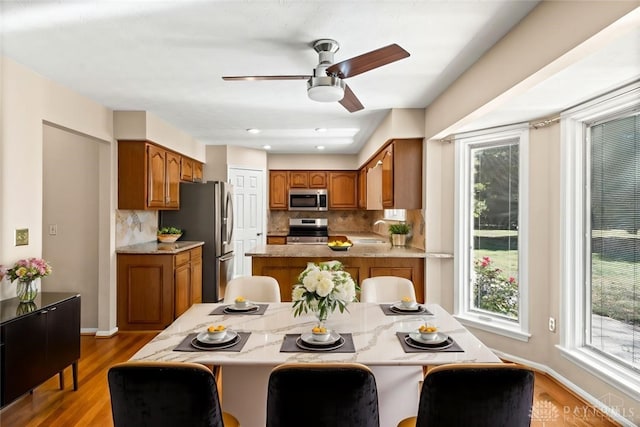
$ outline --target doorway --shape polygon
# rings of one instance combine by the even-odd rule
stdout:
[[[266,209],[264,205],[264,171],[260,170],[237,168],[229,168],[229,182],[233,185],[234,199],[234,248],[235,254],[234,277],[252,275],[251,257],[245,256],[245,252],[258,245],[265,244],[264,226]]]
[[[43,219],[42,254],[52,265],[53,274],[42,282],[43,291],[68,291],[80,293],[82,298],[81,317],[81,328],[83,332],[94,332],[98,330],[99,324],[100,255],[102,250],[100,241],[101,233],[101,158],[109,153],[110,148],[108,143],[45,123],[43,127]]]

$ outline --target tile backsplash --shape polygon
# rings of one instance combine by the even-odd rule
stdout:
[[[116,247],[118,247],[153,241],[157,240],[158,215],[157,211],[142,211],[116,210]]]

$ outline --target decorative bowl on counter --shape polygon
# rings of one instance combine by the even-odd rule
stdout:
[[[177,241],[182,235],[183,234],[158,234],[157,237],[158,241],[162,243],[172,243]]]
[[[354,245],[348,240],[343,241],[339,240],[332,240],[327,243],[327,246],[331,249],[335,251],[346,251],[351,247]]]

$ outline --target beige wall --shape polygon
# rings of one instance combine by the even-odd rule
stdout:
[[[455,148],[453,143],[435,139],[455,133],[456,129],[491,110],[512,97],[590,53],[622,27],[620,17],[639,6],[637,1],[617,2],[544,2],[539,6],[429,106],[425,114],[425,134],[430,140],[426,143],[425,174],[425,219],[427,252],[452,252],[454,244]],[[547,322],[550,315],[559,320],[562,289],[560,274],[560,196],[560,125],[530,131],[530,205],[529,216],[530,220],[528,253],[529,277],[530,341],[524,342],[471,328],[484,343],[506,355],[529,361],[566,381],[575,390],[596,400],[610,396],[620,400],[620,406],[634,414],[633,423],[640,421],[640,402],[564,358],[556,347],[560,342],[559,333],[548,332]],[[452,261],[428,259],[426,267],[427,300],[440,303],[448,310],[454,310],[454,266]]]
[[[99,150],[109,150],[109,144],[104,142],[47,125],[43,127],[43,243],[42,256],[50,262],[55,274],[42,282],[42,289],[48,291],[79,291],[82,297],[81,312],[81,329],[98,330],[98,281],[99,259],[98,250],[99,234],[96,226],[99,222],[99,177],[96,172],[99,168]],[[58,232],[53,236],[48,232],[49,226],[55,224]],[[73,159],[73,167],[70,167],[70,159]]]
[[[99,181],[101,190],[107,182],[107,194],[99,193],[100,212],[97,227],[101,241],[97,242],[100,259],[98,266],[98,291],[102,300],[98,311],[98,323],[105,331],[115,324],[115,268],[113,218],[114,205],[115,155],[112,134],[113,128],[112,111],[38,75],[7,58],[1,57],[2,111],[2,156],[0,160],[1,179],[0,200],[2,207],[2,217],[0,225],[0,263],[10,265],[19,259],[32,256],[43,256],[43,123],[48,122],[103,141],[110,147],[99,155]],[[30,232],[30,245],[17,247],[13,245],[13,233],[16,228],[28,228]],[[5,278],[0,284],[0,299],[15,297],[15,286]],[[55,272],[46,280],[55,281]],[[67,159],[67,165],[73,159]]]
[[[425,136],[425,113],[424,109],[392,109],[376,129],[360,151],[357,156],[357,161],[358,167],[363,165],[373,154],[389,140],[395,138],[421,138]]]
[[[310,170],[355,170],[359,168],[357,156],[353,155],[319,154],[310,155],[294,154],[268,154],[268,169],[287,169]]]
[[[240,168],[267,171],[267,153],[262,150],[223,145],[206,146],[206,163],[204,169],[204,181],[223,181],[227,182],[229,179],[228,173],[230,168]]]

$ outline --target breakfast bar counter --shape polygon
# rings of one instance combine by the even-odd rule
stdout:
[[[259,257],[295,257],[299,258],[318,257],[345,258],[367,257],[376,258],[426,258],[427,254],[424,250],[408,247],[392,247],[391,244],[382,243],[366,244],[360,244],[356,243],[347,250],[332,250],[329,246],[322,244],[301,244],[279,245],[260,245],[251,249],[245,253],[246,256]]]

